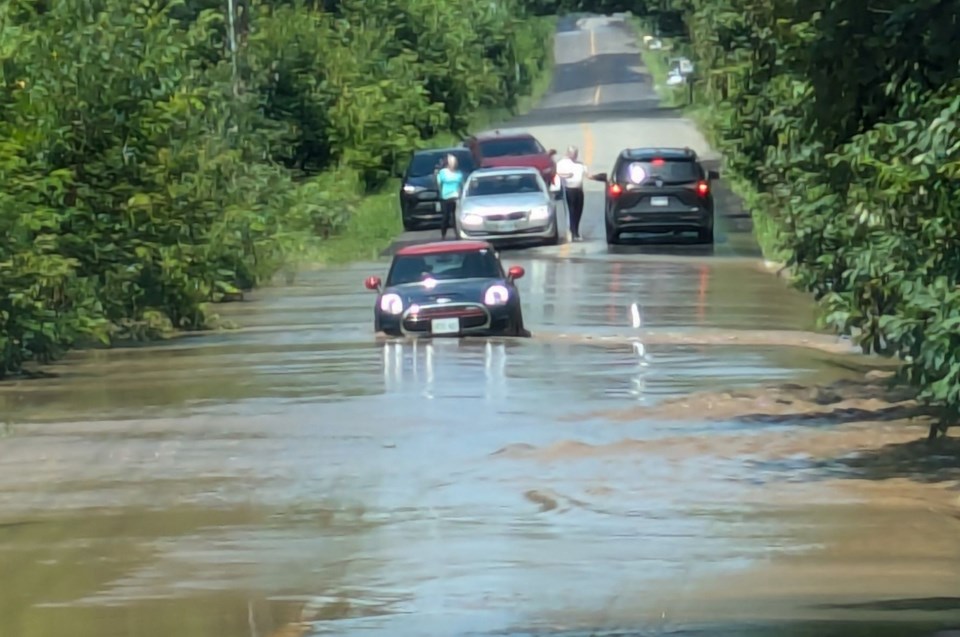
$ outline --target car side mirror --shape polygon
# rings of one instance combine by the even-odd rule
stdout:
[[[592,176],[591,179],[596,180],[594,181],[606,182],[608,177],[607,173],[599,173]]]
[[[708,179],[711,180],[718,180],[720,179],[720,175],[718,171],[714,170],[710,170],[709,172],[708,170]]]
[[[519,266],[511,266],[508,271],[508,278],[511,282],[521,278],[525,275],[525,271],[523,267]]]
[[[380,277],[375,276],[371,276],[366,278],[364,284],[367,289],[370,290],[379,292],[382,284]]]

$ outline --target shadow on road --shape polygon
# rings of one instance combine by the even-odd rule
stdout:
[[[648,86],[651,93],[651,98],[655,97],[652,78],[640,64],[639,53],[600,54],[580,62],[556,65],[550,93],[558,93],[588,89],[595,89],[598,85],[598,78],[603,78],[602,86],[625,84],[642,84]]]
[[[716,249],[714,244],[700,244],[695,237],[674,239],[670,243],[666,243],[662,237],[642,237],[640,238],[621,238],[622,244],[608,246],[608,254],[615,255],[635,255],[686,256],[712,256]]]
[[[578,126],[585,122],[593,124],[605,122],[626,120],[638,118],[651,119],[678,119],[684,117],[684,113],[676,108],[661,106],[657,97],[630,101],[605,103],[596,106],[586,105],[537,108],[526,114],[514,118],[505,124],[504,128],[517,128],[527,126],[560,126],[565,125]]]
[[[812,606],[816,608],[860,610],[903,611],[960,611],[960,597],[928,597],[926,598],[910,598],[892,599],[858,603],[821,604]]]

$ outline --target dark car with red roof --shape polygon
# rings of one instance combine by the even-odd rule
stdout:
[[[514,282],[525,274],[522,267],[514,266],[505,272],[494,247],[485,241],[442,241],[401,248],[396,252],[385,282],[375,275],[366,279],[365,286],[378,294],[374,309],[375,331],[392,336],[530,336],[524,327],[519,293]]]
[[[508,167],[532,167],[538,169],[547,185],[553,184],[556,174],[555,149],[547,150],[532,134],[521,132],[506,132],[495,131],[474,135],[463,142],[464,146],[470,149],[481,168]]]

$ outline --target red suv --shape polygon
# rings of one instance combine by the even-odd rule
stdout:
[[[470,149],[480,167],[533,167],[540,171],[544,180],[548,185],[552,184],[556,173],[556,165],[553,158],[557,154],[555,149],[546,150],[535,137],[527,133],[502,133],[495,131],[491,133],[484,133],[472,136],[463,142],[464,146]]]

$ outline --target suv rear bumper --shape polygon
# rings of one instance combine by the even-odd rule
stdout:
[[[687,209],[645,210],[627,210],[615,212],[613,216],[613,225],[617,231],[634,232],[668,232],[672,231],[708,229],[713,227],[713,211],[702,209],[693,210]]]
[[[443,216],[441,201],[436,197],[428,198],[433,192],[420,196],[403,194],[400,199],[403,221],[414,223],[426,229],[433,227],[440,227]]]

